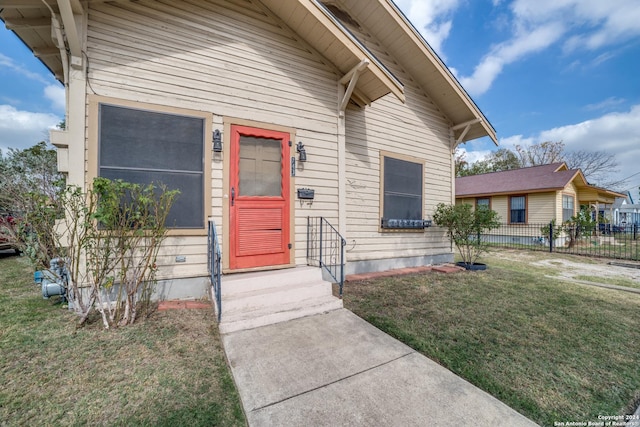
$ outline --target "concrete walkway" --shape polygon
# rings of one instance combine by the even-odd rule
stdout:
[[[245,411],[250,426],[534,426],[537,425],[489,395],[361,319],[345,308],[331,312],[258,328],[223,335],[222,340]]]

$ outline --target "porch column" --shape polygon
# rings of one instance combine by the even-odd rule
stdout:
[[[87,12],[82,7],[78,0],[59,0],[58,3],[64,27],[62,29],[66,38],[67,47],[60,39],[61,46],[69,49],[69,55],[62,56],[63,61],[68,61],[65,67],[67,71],[64,82],[66,91],[66,109],[65,120],[66,128],[64,132],[56,138],[60,143],[58,148],[66,149],[68,169],[67,184],[76,185],[85,190],[85,155],[86,137],[85,133],[86,125],[86,95],[87,79],[86,72],[87,64],[82,50],[86,44],[86,32]]]

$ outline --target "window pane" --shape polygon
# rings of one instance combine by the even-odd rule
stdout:
[[[201,228],[204,224],[203,185],[203,180],[201,174],[185,174],[165,172],[156,172],[110,169],[104,169],[100,171],[100,176],[113,180],[117,179],[121,179],[125,181],[145,185],[151,183],[155,185],[163,184],[167,186],[169,190],[177,189],[180,190],[180,194],[176,196],[175,201],[170,211],[166,221],[166,226],[172,228]]]
[[[99,153],[101,166],[108,166],[153,169],[196,171],[203,171],[203,161],[204,119],[114,106],[100,104],[100,148]]]
[[[276,139],[245,136],[241,134],[240,139],[239,182],[239,195],[246,196],[281,196],[282,164],[281,141]]]
[[[479,198],[481,199],[477,199],[477,206],[484,206],[489,207],[490,205],[490,199],[488,198]]]
[[[511,197],[511,209],[525,209],[525,197],[523,196],[519,196],[515,197]]]
[[[511,210],[511,223],[525,223],[525,211],[523,210]]]
[[[574,198],[571,196],[563,196],[563,208],[566,209],[573,209],[574,203]]]

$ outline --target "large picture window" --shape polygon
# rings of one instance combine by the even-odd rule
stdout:
[[[510,206],[510,223],[515,224],[521,223],[522,224],[526,223],[526,196],[511,196],[509,200]]]
[[[204,147],[205,129],[205,118],[131,108],[107,104],[99,104],[98,159],[98,175],[110,179],[120,179],[130,182],[142,184],[164,184],[170,189],[176,189],[180,191],[167,219],[167,226],[171,228],[194,229],[204,227],[205,211],[204,207],[205,165]]]
[[[381,227],[387,229],[424,229],[423,212],[424,167],[422,162],[402,158],[398,158],[387,155],[381,156],[382,164],[381,178],[382,190],[382,212]]]
[[[562,203],[563,215],[563,222],[568,221],[573,217],[575,213],[574,206],[574,197],[569,195],[563,195]]]

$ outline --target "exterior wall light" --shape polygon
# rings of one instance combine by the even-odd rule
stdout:
[[[223,152],[221,133],[217,128],[213,133],[213,151],[216,152]]]
[[[305,162],[307,161],[307,157],[305,148],[302,142],[298,142],[296,146],[296,150],[299,154],[299,161],[301,162]]]

